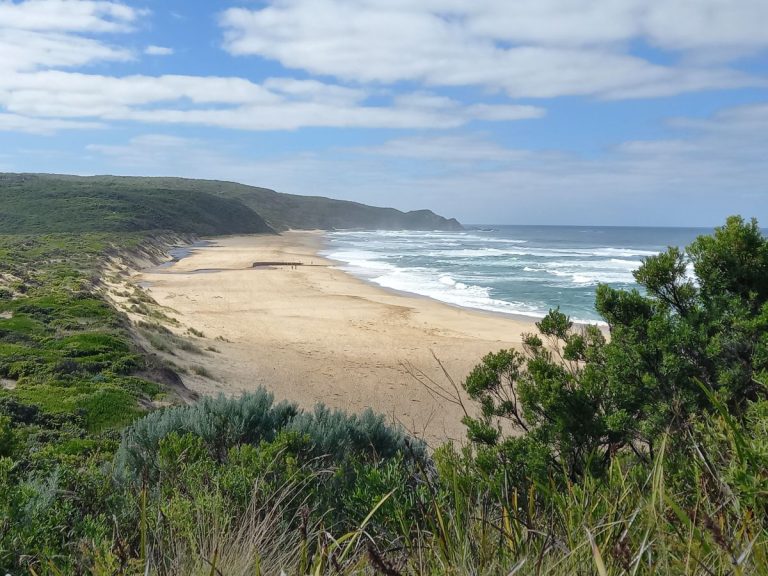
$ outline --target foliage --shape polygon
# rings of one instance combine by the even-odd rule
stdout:
[[[207,397],[192,405],[175,407],[153,413],[138,421],[123,432],[123,439],[118,456],[119,466],[129,478],[156,478],[159,471],[156,459],[161,441],[172,434],[184,435],[191,434],[199,438],[211,457],[220,462],[224,460],[230,448],[242,443],[257,444],[263,440],[270,442],[297,412],[296,406],[286,403],[273,405],[273,396],[262,389],[253,394],[246,395],[239,399],[232,399],[222,396],[216,398]]]
[[[391,208],[372,207],[358,203],[313,196],[285,194],[266,189],[229,182],[175,178],[122,177],[108,176],[83,177],[34,174],[0,174],[0,196],[6,216],[0,216],[0,226],[10,233],[110,230],[114,231],[166,229],[203,235],[279,231],[291,229],[321,229],[330,230],[342,228],[381,229],[461,230],[461,225],[456,220],[443,218],[428,210],[404,212]]]
[[[58,558],[64,553],[74,554],[84,537],[111,534],[108,510],[122,495],[113,491],[109,477],[104,475],[102,467],[110,461],[119,441],[118,430],[146,411],[141,405],[161,393],[160,385],[132,375],[145,367],[145,357],[134,345],[120,315],[98,293],[95,279],[105,254],[117,247],[134,249],[140,238],[81,234],[77,235],[0,236],[0,281],[8,297],[0,300],[0,376],[13,384],[0,390],[0,474],[3,484],[0,500],[0,567],[9,570],[37,563],[40,557]]]
[[[730,415],[740,419],[751,403],[767,394],[762,380],[768,367],[768,293],[764,271],[768,269],[768,243],[755,224],[733,217],[711,237],[701,237],[684,253],[676,248],[646,259],[634,276],[647,293],[619,291],[604,285],[599,287],[596,306],[610,327],[610,341],[593,325],[576,330],[568,318],[557,309],[537,324],[541,335],[526,335],[524,354],[511,350],[487,355],[466,381],[466,390],[482,407],[480,418],[467,418],[471,439],[489,448],[490,453],[508,460],[512,468],[521,462],[530,467],[531,451],[546,453],[550,468],[563,467],[573,481],[589,470],[595,473],[607,469],[614,456],[629,448],[641,462],[649,463],[663,435],[683,433],[697,414],[712,410],[713,398],[726,404]],[[503,438],[498,422],[505,419],[526,433],[524,438]],[[696,274],[695,279],[687,277],[688,257]]]
[[[144,368],[144,361],[122,324],[123,320],[96,291],[89,277],[96,272],[102,254],[111,248],[105,237],[82,235],[75,237],[54,235],[45,237],[0,237],[1,272],[12,279],[13,298],[0,302],[0,375],[15,382],[13,390],[0,390],[0,396],[38,407],[48,414],[77,414],[86,430],[95,431],[122,426],[142,412],[136,403],[139,398],[156,396],[160,391],[158,386],[130,375]],[[133,238],[126,238],[125,245],[133,245]]]
[[[70,233],[93,232],[129,232],[153,230],[172,230],[179,233],[191,233],[203,235],[242,233],[268,233],[273,231],[257,213],[239,201],[190,188],[179,190],[158,185],[134,186],[119,180],[24,174],[0,174],[0,200],[4,209],[0,215],[0,228],[11,234],[66,232]]]
[[[200,439],[201,445],[216,462],[224,462],[231,449],[241,445],[258,445],[263,442],[273,442],[282,432],[302,439],[305,458],[340,462],[352,456],[376,460],[406,453],[406,438],[401,430],[386,425],[382,416],[366,410],[359,417],[318,405],[313,412],[301,412],[296,405],[285,402],[274,404],[274,396],[261,387],[256,392],[243,395],[239,398],[207,397],[192,405],[174,407],[152,413],[126,428],[117,458],[119,468],[124,477],[138,479],[157,479],[160,469],[157,461],[159,447],[163,440],[173,434],[182,436],[190,434]],[[408,455],[423,458],[424,450],[419,442],[408,443]]]

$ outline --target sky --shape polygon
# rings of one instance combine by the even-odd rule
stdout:
[[[0,171],[176,176],[237,181],[297,194],[321,195],[407,210],[429,208],[465,223],[684,226],[713,226],[736,213],[768,223],[768,0],[154,0],[120,2],[80,0],[0,0]]]

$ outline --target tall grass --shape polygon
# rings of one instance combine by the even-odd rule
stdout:
[[[675,439],[664,438],[651,463],[645,466],[630,458],[616,458],[603,477],[586,476],[581,483],[571,483],[565,473],[545,485],[533,484],[525,494],[502,478],[484,478],[475,466],[471,450],[445,446],[434,455],[434,467],[421,467],[416,474],[421,490],[394,489],[378,499],[354,529],[339,533],[327,523],[322,510],[312,509],[312,492],[334,469],[289,475],[279,486],[266,489],[274,479],[266,472],[254,477],[248,503],[240,512],[227,503],[225,473],[218,478],[209,494],[191,487],[187,496],[180,494],[177,483],[169,500],[160,491],[144,503],[140,523],[146,524],[146,558],[142,568],[162,575],[331,574],[440,575],[444,574],[561,576],[574,574],[623,575],[768,575],[768,532],[765,492],[751,493],[732,472],[755,458],[765,458],[764,439],[748,437],[744,428],[721,418],[703,431],[690,431],[690,448],[682,456],[672,445]],[[394,514],[412,504],[416,512],[391,523]],[[751,469],[750,473],[765,478],[765,470]]]
[[[721,419],[710,433],[726,432],[730,435],[721,437],[717,455],[698,439],[691,437],[690,458],[671,461],[667,450],[671,439],[665,438],[650,467],[644,467],[629,459],[615,459],[604,478],[587,477],[579,484],[570,483],[564,475],[565,490],[558,482],[530,488],[527,507],[520,506],[521,496],[513,487],[506,497],[494,497],[478,483],[468,483],[460,454],[448,453],[455,463],[442,467],[445,499],[434,493],[425,508],[424,523],[405,559],[403,573],[424,574],[623,574],[663,574],[686,575],[723,574],[768,574],[768,530],[765,491],[757,501],[726,468],[754,457],[766,457],[764,439],[746,437],[742,428]],[[765,478],[765,472],[752,468],[749,473]]]
[[[490,476],[483,471],[473,450],[448,445],[404,468],[401,457],[346,464],[335,458],[314,457],[298,463],[294,445],[297,432],[255,445],[246,439],[256,429],[245,423],[261,421],[273,408],[268,395],[249,399],[241,409],[231,400],[209,399],[207,406],[223,416],[212,429],[200,414],[177,409],[147,417],[141,436],[127,436],[128,443],[141,442],[140,458],[122,463],[137,482],[118,482],[114,488],[125,500],[110,532],[81,543],[80,573],[98,574],[213,575],[444,575],[628,575],[739,576],[768,574],[768,452],[766,448],[767,402],[756,403],[743,423],[735,423],[724,414],[695,423],[682,437],[665,437],[647,465],[630,453],[615,457],[605,473],[571,482],[566,471],[552,474],[547,482],[512,483],[513,473]],[[69,573],[52,558],[38,560],[33,567],[37,574]],[[24,488],[56,500],[61,480]],[[355,494],[370,498],[368,508],[351,507]],[[223,434],[230,442],[217,448],[209,442]],[[199,419],[180,434],[175,424]]]
[[[262,499],[258,486],[254,486],[250,503],[240,517],[232,518],[225,509],[210,502],[194,506],[188,511],[190,522],[187,529],[180,530],[178,525],[161,515],[152,528],[148,538],[147,555],[144,568],[154,574],[185,576],[219,574],[235,576],[251,576],[255,574],[278,574],[282,571],[294,572],[300,563],[301,533],[286,527],[282,513],[283,506],[301,497],[300,485],[288,483],[271,495],[268,501]]]

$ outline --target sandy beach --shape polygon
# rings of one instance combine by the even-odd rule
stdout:
[[[462,409],[438,397],[415,379],[412,372],[420,371],[447,387],[448,382],[433,353],[457,382],[461,382],[486,352],[520,345],[521,334],[535,330],[532,321],[457,308],[428,299],[387,291],[350,276],[316,253],[323,246],[321,233],[291,232],[278,236],[244,236],[220,238],[170,266],[147,270],[133,278],[169,315],[179,320],[179,334],[190,328],[203,333],[199,346],[214,349],[192,359],[204,376],[191,372],[183,376],[187,386],[202,394],[238,394],[263,386],[272,391],[278,400],[287,399],[309,408],[318,402],[356,412],[370,406],[433,444],[448,439],[463,440]],[[258,263],[297,263],[254,266]]]

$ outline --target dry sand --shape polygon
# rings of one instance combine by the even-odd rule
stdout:
[[[237,394],[263,386],[272,391],[278,400],[287,399],[309,408],[318,402],[356,412],[367,407],[386,414],[431,443],[465,438],[461,408],[439,398],[416,380],[410,372],[418,369],[444,385],[449,385],[433,355],[440,359],[449,373],[460,383],[484,354],[504,348],[519,347],[522,333],[535,330],[531,321],[461,309],[424,298],[391,292],[368,284],[334,268],[334,263],[316,255],[322,244],[321,233],[291,232],[278,236],[242,236],[216,239],[213,246],[196,249],[194,253],[169,267],[147,270],[135,278],[162,307],[183,325],[205,333],[203,345],[217,348],[195,360],[209,372],[211,377],[187,376],[184,383],[201,394]],[[253,267],[253,262],[298,262],[301,266],[286,265]]]

